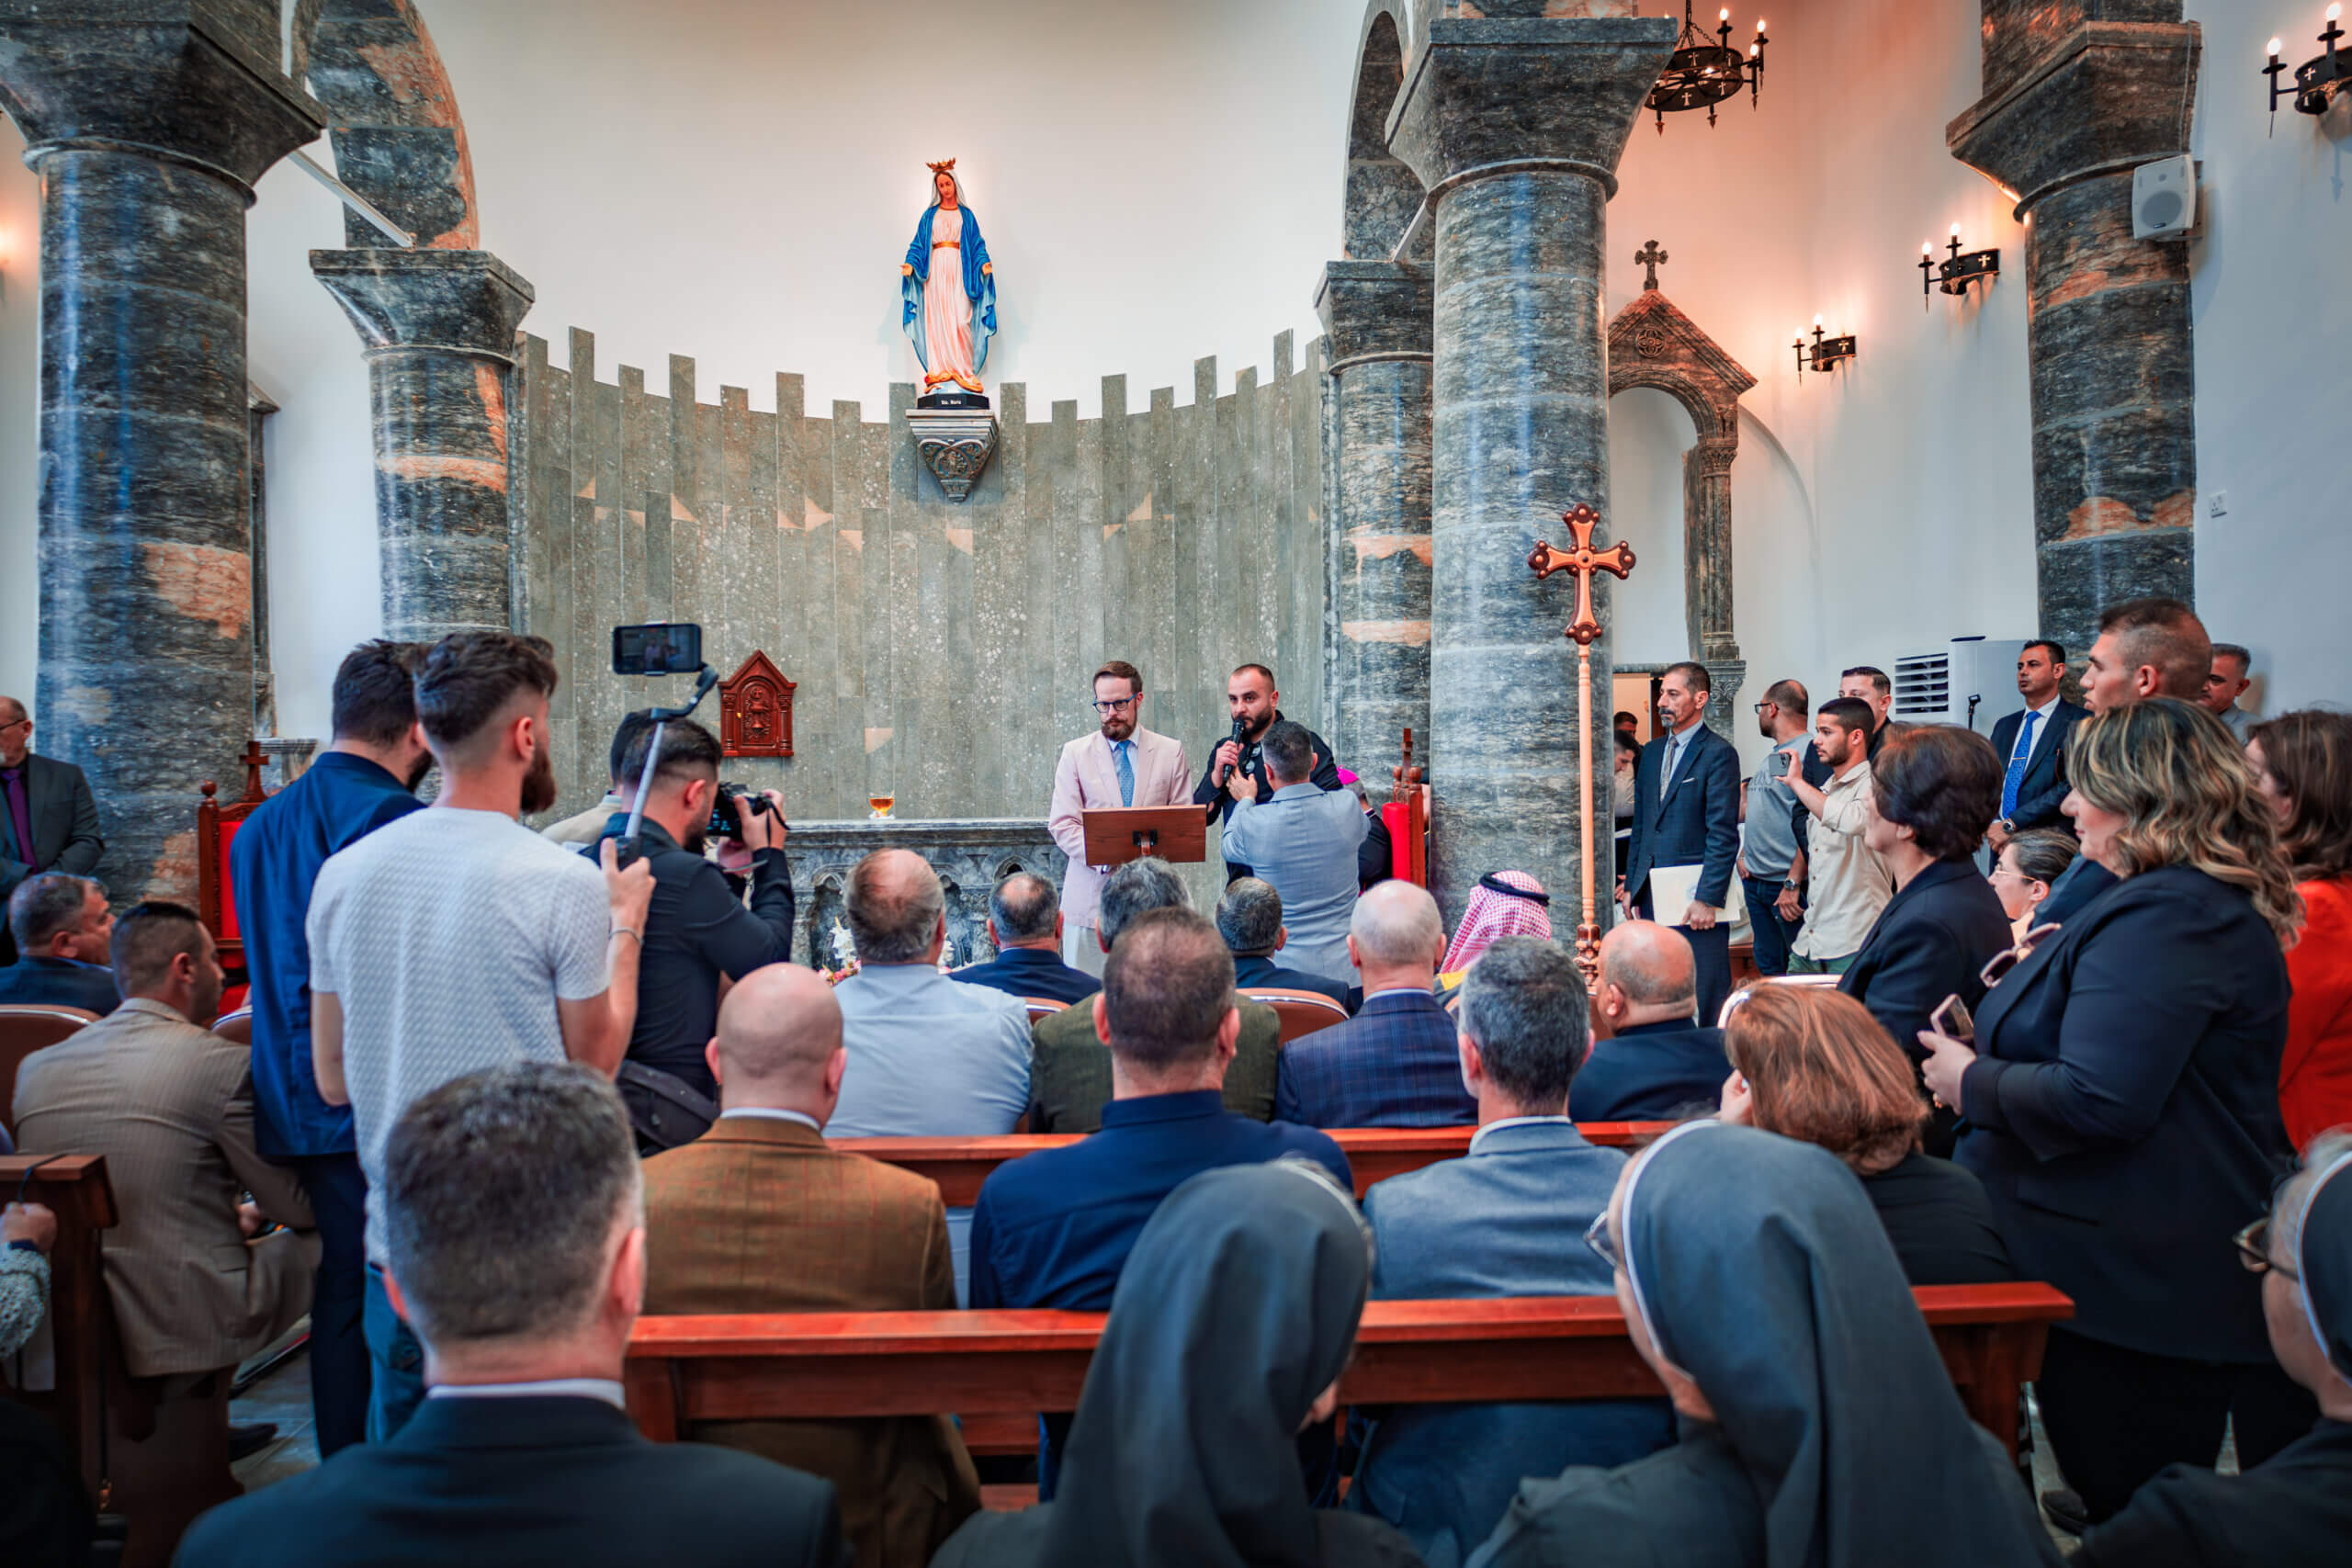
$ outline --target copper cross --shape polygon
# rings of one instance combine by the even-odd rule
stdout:
[[[1624,580],[1636,561],[1632,548],[1622,541],[1603,550],[1595,551],[1590,539],[1601,518],[1589,504],[1580,503],[1564,515],[1575,545],[1569,551],[1555,550],[1548,541],[1538,541],[1527,560],[1541,580],[1564,570],[1574,574],[1577,591],[1574,615],[1563,634],[1581,646],[1588,646],[1601,635],[1602,628],[1594,613],[1591,588],[1594,571],[1607,570]]]
[[[1654,291],[1658,288],[1657,267],[1668,260],[1668,255],[1659,246],[1656,240],[1652,238],[1642,251],[1636,253],[1634,259],[1638,265],[1645,265],[1647,269],[1645,289]]]

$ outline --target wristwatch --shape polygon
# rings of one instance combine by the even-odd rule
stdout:
[[[1996,820],[1996,825],[2007,836],[2014,836],[2017,830],[2011,818],[2004,817]]]

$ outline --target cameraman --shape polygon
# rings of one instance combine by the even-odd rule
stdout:
[[[644,1135],[641,1102],[648,1091],[642,1069],[669,1076],[707,1100],[715,1100],[718,1090],[703,1054],[715,1032],[722,976],[730,983],[764,965],[787,960],[797,908],[784,844],[786,830],[780,795],[773,790],[730,800],[741,828],[720,845],[725,862],[750,864],[751,905],[747,911],[727,874],[703,855],[718,788],[721,745],[708,729],[688,719],[667,723],[640,826],[640,850],[652,867],[654,888],[643,931],[637,1016],[618,1086]],[[623,805],[632,802],[647,760],[650,731],[630,747],[616,782]],[[602,837],[619,838],[627,829],[627,809],[613,816]]]

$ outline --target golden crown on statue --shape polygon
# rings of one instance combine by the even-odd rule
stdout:
[[[952,157],[943,162],[927,162],[927,167],[935,175],[953,172],[956,160]]]

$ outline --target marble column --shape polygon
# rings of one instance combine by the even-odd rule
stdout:
[[[1363,773],[1374,794],[1399,754],[1402,729],[1412,728],[1417,763],[1430,765],[1429,714],[1431,300],[1428,269],[1388,262],[1340,261],[1328,264],[1316,303],[1325,329],[1335,433],[1332,513],[1329,532],[1334,649],[1329,701],[1336,718],[1330,740],[1345,764]]]
[[[2040,632],[2059,638],[2076,659],[2093,639],[2101,606],[2139,594],[2194,597],[2193,528],[2196,491],[2192,332],[2187,242],[2135,241],[2130,207],[2134,166],[2186,150],[2200,36],[2175,0],[2137,5],[2133,22],[2086,20],[2087,0],[1984,0],[1984,97],[1951,124],[1947,140],[1954,156],[2017,194],[2026,248]]]
[[[517,327],[534,299],[532,286],[494,256],[482,251],[369,249],[311,252],[311,269],[347,313],[366,345],[370,378],[384,635],[427,642],[456,631],[512,628],[507,380],[514,363]]]
[[[1607,348],[1603,333],[1604,209],[1638,107],[1671,52],[1677,24],[1667,18],[1527,17],[1429,19],[1390,130],[1389,146],[1421,179],[1434,206],[1430,724],[1436,754],[1430,884],[1451,922],[1482,874],[1512,867],[1534,874],[1556,898],[1555,926],[1572,928],[1580,863],[1575,649],[1561,636],[1575,602],[1565,579],[1539,583],[1525,560],[1538,537],[1565,541],[1560,514],[1579,502],[1608,512]],[[1606,904],[1611,840],[1606,805],[1611,704],[1610,644],[1594,644],[1589,704],[1600,823],[1595,823],[1596,884]],[[1598,593],[1607,625],[1606,577]]]
[[[1690,648],[1711,675],[1711,701],[1705,714],[1708,726],[1727,739],[1737,739],[1735,725],[1746,668],[1734,632],[1731,470],[1736,453],[1736,436],[1702,435],[1685,455],[1686,611]],[[1723,411],[1723,419],[1736,422],[1736,406]]]
[[[98,872],[119,902],[153,896],[195,900],[195,808],[205,780],[233,785],[255,720],[248,468],[245,220],[255,180],[283,155],[319,135],[320,111],[276,67],[276,9],[265,0],[148,0],[107,7],[0,0],[0,100],[28,143],[24,158],[40,180],[40,575],[39,750],[83,767],[98,804],[107,848]]]

